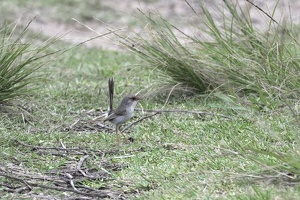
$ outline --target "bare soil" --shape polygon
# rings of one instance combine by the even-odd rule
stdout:
[[[30,29],[37,32],[41,32],[45,35],[51,37],[59,35],[64,35],[62,39],[71,43],[79,43],[101,34],[109,33],[108,29],[113,30],[121,29],[122,33],[130,34],[142,31],[144,27],[140,24],[135,16],[139,15],[138,9],[142,10],[146,12],[150,11],[160,13],[160,15],[169,20],[185,32],[190,33],[191,31],[188,25],[203,22],[199,22],[199,18],[195,19],[194,15],[188,5],[182,0],[145,0],[141,1],[135,0],[98,0],[101,4],[104,10],[99,10],[99,12],[105,12],[105,15],[111,15],[106,19],[99,19],[92,15],[87,17],[80,23],[73,19],[81,19],[75,14],[69,19],[59,20],[54,16],[62,16],[56,9],[38,7],[24,8],[24,10],[18,10],[18,13],[25,13],[30,17],[37,15],[37,19],[31,24]],[[281,0],[277,5],[277,1],[271,0],[257,0],[253,2],[267,13],[271,14],[274,8],[277,6],[276,13],[272,17],[277,21],[283,23],[288,20],[292,20],[295,24],[299,22],[299,18],[300,0]],[[252,6],[245,0],[238,0],[244,9],[249,9],[253,23],[257,27],[264,30],[267,26],[268,17],[256,8]],[[121,49],[110,35],[84,43],[88,47],[96,47],[115,50]],[[219,11],[216,10],[213,1],[205,0],[209,9],[214,12],[217,17]],[[193,5],[197,8],[197,1],[188,1]]]

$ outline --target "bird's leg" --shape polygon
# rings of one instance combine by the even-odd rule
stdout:
[[[122,132],[124,131],[120,131],[123,137],[123,139],[126,143],[127,139],[124,133]]]
[[[120,126],[116,125],[116,136],[115,145],[118,146],[119,146],[119,140],[118,131],[119,127]]]

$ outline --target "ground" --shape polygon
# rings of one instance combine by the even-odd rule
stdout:
[[[287,152],[294,147],[297,126],[290,126],[295,119],[287,106],[270,111],[258,112],[254,109],[233,101],[225,95],[220,98],[184,95],[179,98],[147,99],[137,106],[134,120],[145,119],[130,128],[128,139],[118,147],[114,146],[115,139],[112,126],[103,123],[103,117],[107,108],[107,78],[114,76],[117,87],[115,100],[116,104],[129,91],[139,91],[143,93],[154,80],[150,76],[155,72],[137,65],[141,60],[120,47],[112,34],[91,41],[68,51],[42,68],[48,73],[47,82],[40,82],[41,88],[34,92],[29,99],[21,100],[22,112],[6,113],[1,116],[0,125],[0,193],[3,199],[93,199],[97,197],[116,199],[277,199],[299,199],[300,195],[297,177],[285,171],[269,170],[259,163],[249,159],[248,154],[253,157],[258,155],[249,153],[243,154],[239,144],[264,150],[271,147],[280,152]],[[88,1],[76,0],[50,0],[44,1],[11,0],[3,2],[0,12],[1,18],[12,22],[19,18],[19,24],[24,24],[37,15],[29,28],[34,33],[41,33],[40,41],[62,34],[63,46],[79,43],[112,30],[128,34],[144,31],[145,24],[140,24],[134,16],[139,14],[137,7],[145,11],[153,10],[182,28],[185,32],[197,35],[189,24],[202,23],[194,20],[190,9],[183,0],[146,0],[142,1],[126,0],[92,0]],[[280,1],[274,19],[281,22],[280,14],[287,8],[291,9],[291,19],[297,21],[300,2],[289,0],[292,6],[288,7],[287,1]],[[264,17],[251,6],[252,17],[256,26],[263,27]],[[276,3],[272,0],[265,1],[261,0],[253,2],[266,10],[272,10]],[[259,158],[281,165],[276,159],[260,154]],[[213,9],[212,1],[207,0],[209,8]],[[171,112],[151,112],[151,110],[162,110]],[[243,6],[247,7],[246,1],[242,1]],[[60,42],[55,48],[62,47]],[[299,110],[299,102],[295,107]]]

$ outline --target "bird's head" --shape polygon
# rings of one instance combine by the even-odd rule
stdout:
[[[123,99],[121,103],[123,105],[129,106],[132,105],[136,105],[137,101],[142,100],[142,98],[140,96],[132,94],[127,94],[129,95],[126,95]]]

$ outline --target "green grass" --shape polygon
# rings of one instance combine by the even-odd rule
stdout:
[[[47,173],[70,167],[71,163],[76,164],[82,155],[65,154],[61,152],[56,155],[51,151],[45,151],[19,145],[15,140],[21,141],[27,144],[45,147],[62,147],[61,142],[68,148],[79,148],[91,155],[85,166],[89,169],[96,169],[100,172],[107,168],[111,174],[110,181],[97,180],[83,182],[88,186],[97,188],[106,186],[112,190],[126,192],[128,198],[147,199],[214,199],[218,198],[239,199],[247,198],[260,199],[283,198],[300,193],[296,186],[288,186],[284,180],[278,184],[268,184],[269,178],[263,175],[275,176],[266,171],[263,167],[241,155],[236,155],[231,148],[238,140],[240,145],[264,148],[273,145],[278,150],[288,152],[293,146],[293,141],[297,132],[288,126],[293,117],[288,111],[273,113],[260,113],[244,106],[243,110],[228,108],[219,99],[210,98],[205,100],[201,97],[189,97],[184,103],[173,98],[169,102],[164,109],[174,109],[205,110],[222,113],[231,116],[232,120],[210,116],[200,117],[189,114],[163,114],[144,121],[131,128],[130,136],[134,138],[134,142],[129,144],[123,144],[118,148],[120,152],[116,154],[106,155],[104,158],[113,164],[123,166],[120,171],[112,171],[109,167],[98,164],[104,161],[101,155],[96,153],[99,150],[107,151],[115,149],[114,144],[115,136],[103,132],[85,131],[62,131],[61,127],[68,127],[78,119],[90,121],[93,117],[86,114],[89,109],[106,109],[107,77],[116,75],[116,99],[120,100],[123,89],[127,92],[131,89],[137,91],[145,85],[149,84],[147,79],[141,80],[134,77],[138,82],[130,82],[126,77],[133,74],[125,68],[137,62],[136,58],[125,53],[103,51],[78,47],[71,51],[51,64],[48,70],[52,72],[49,80],[41,89],[36,92],[30,101],[32,119],[27,123],[23,121],[21,114],[10,117],[4,115],[1,119],[1,137],[6,138],[1,141],[1,159],[4,166],[15,163],[32,172]],[[142,107],[160,109],[164,104],[144,100]],[[42,189],[43,194],[63,198],[64,194]],[[24,194],[11,194],[3,191],[3,198],[21,198]],[[133,66],[132,70],[138,73],[137,69]],[[36,193],[39,189],[34,189],[32,193]],[[143,116],[141,112],[136,116]],[[143,75],[144,72],[135,75]]]
[[[96,189],[103,188],[124,194],[130,199],[299,199],[300,194],[299,181],[290,179],[286,175],[292,176],[297,173],[286,174],[286,165],[279,159],[266,152],[275,150],[285,155],[291,155],[299,150],[298,140],[299,134],[297,121],[287,106],[277,107],[261,111],[254,106],[237,101],[223,94],[204,96],[197,95],[193,96],[183,95],[168,99],[159,96],[154,100],[144,100],[137,107],[147,109],[176,109],[206,111],[223,114],[231,117],[231,119],[206,115],[202,116],[185,113],[164,113],[143,121],[132,127],[127,135],[135,140],[131,143],[122,143],[120,147],[114,147],[115,136],[104,131],[89,130],[84,124],[93,125],[92,119],[107,108],[107,78],[115,76],[116,105],[125,93],[141,91],[142,95],[149,92],[147,88],[153,84],[153,78],[161,75],[135,64],[141,61],[135,56],[126,52],[116,52],[80,47],[76,47],[48,64],[46,68],[38,69],[48,74],[47,81],[38,83],[39,89],[34,91],[30,98],[21,101],[21,105],[28,112],[12,111],[1,113],[0,124],[0,191],[2,199],[13,199],[36,198],[40,195],[61,199],[81,196],[81,195],[66,191],[59,191],[31,186],[31,191],[26,190],[20,193],[6,192],[7,186],[26,186],[23,182],[2,177],[3,170],[12,171],[14,175],[25,173],[30,174],[30,180],[51,186],[51,181],[43,180],[39,182],[35,178],[41,175],[49,178],[49,174],[66,181],[60,185],[71,187],[65,173],[71,174],[74,179],[83,178],[74,184],[78,187],[83,184]],[[106,175],[94,180],[82,177],[76,170],[78,163],[85,155],[89,155],[81,167],[90,173]],[[299,102],[292,105],[297,115],[299,111]],[[136,112],[136,117],[142,117],[148,113]],[[266,167],[264,162],[273,163],[272,168]],[[251,148],[265,152],[248,151]],[[81,120],[71,128],[72,123]],[[43,147],[52,147],[55,149],[43,149]],[[70,169],[75,169],[74,174]],[[64,146],[69,150],[63,150]],[[258,163],[259,158],[263,161]]]

